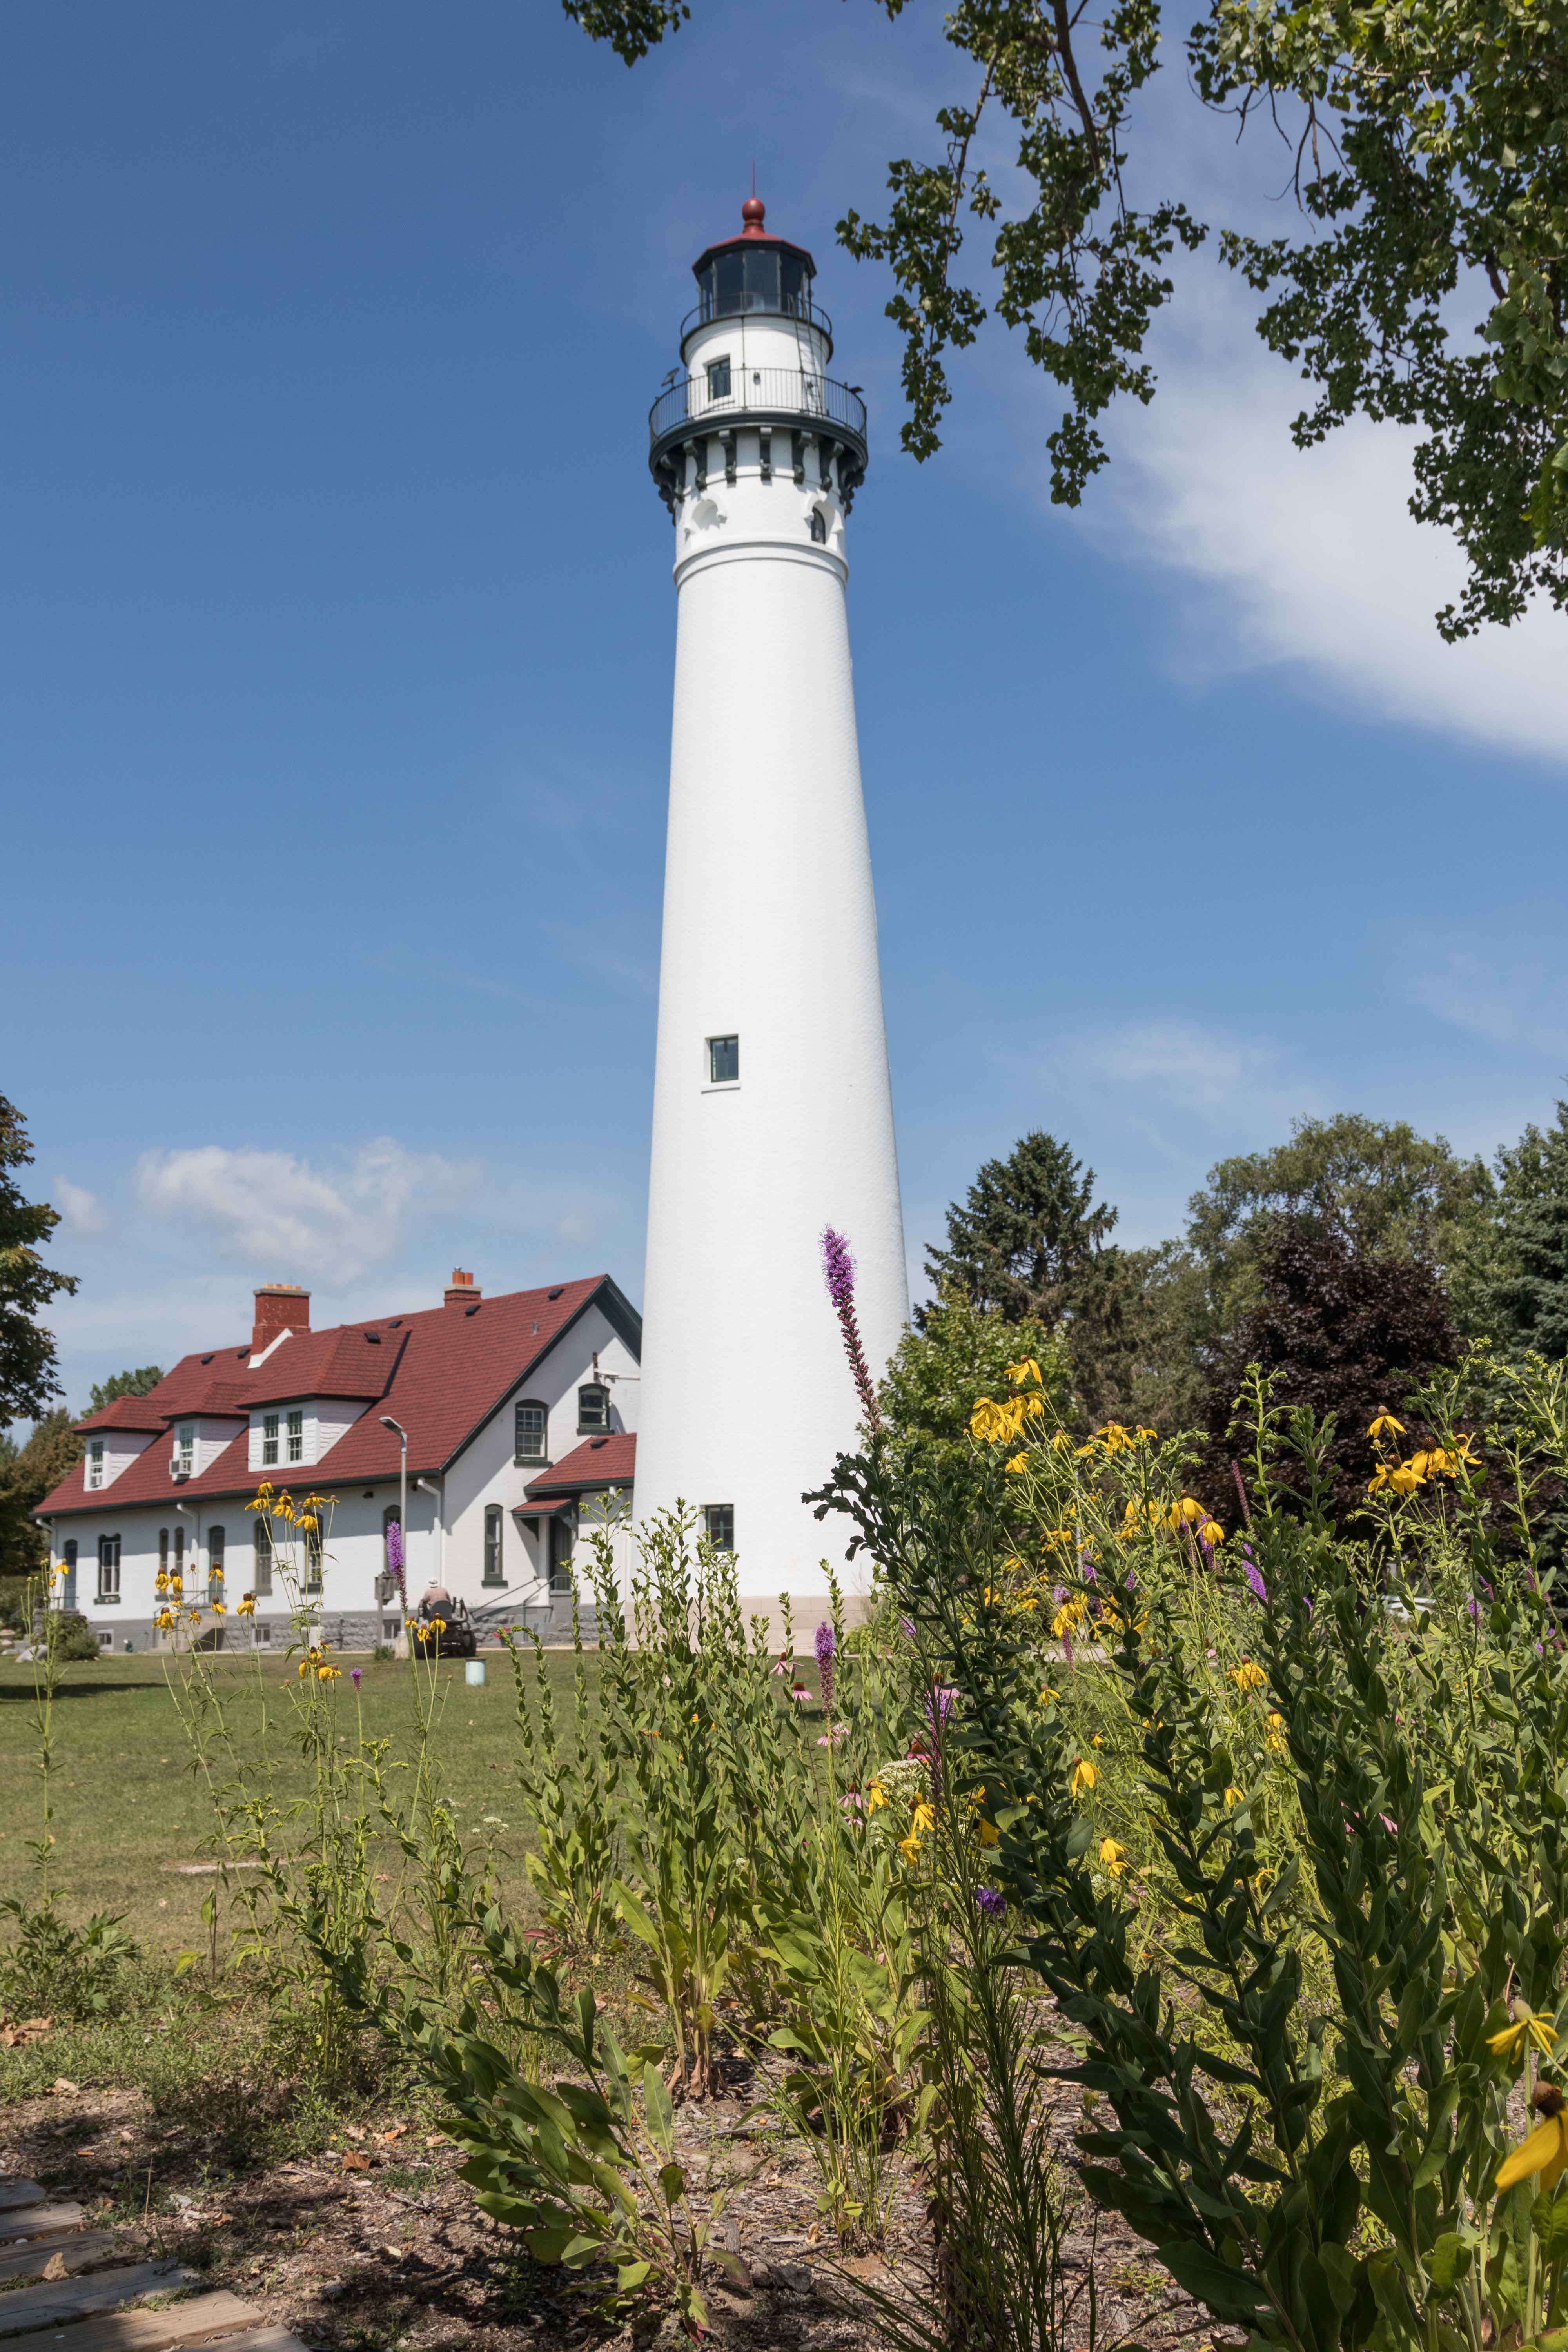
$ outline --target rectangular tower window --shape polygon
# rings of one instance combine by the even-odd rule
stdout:
[[[730,1553],[734,1551],[734,1508],[731,1504],[705,1507],[703,1513],[704,1532],[715,1550]]]
[[[739,1045],[738,1035],[710,1037],[708,1043],[710,1083],[716,1085],[739,1082]]]
[[[728,399],[731,394],[731,360],[726,356],[706,363],[708,398],[711,401]]]

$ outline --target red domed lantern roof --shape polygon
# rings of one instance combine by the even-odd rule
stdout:
[[[763,200],[753,194],[742,206],[742,227],[739,234],[716,241],[705,249],[693,265],[694,274],[700,274],[715,256],[738,245],[751,248],[759,246],[770,247],[798,257],[804,264],[807,277],[815,276],[815,263],[807,249],[765,231],[765,205]]]

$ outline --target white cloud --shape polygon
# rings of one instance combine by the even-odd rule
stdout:
[[[1114,462],[1086,501],[1084,523],[1101,543],[1200,583],[1208,592],[1183,619],[1183,673],[1212,678],[1266,667],[1287,668],[1371,713],[1562,762],[1568,757],[1568,620],[1541,605],[1514,626],[1449,646],[1437,635],[1433,614],[1460,592],[1465,566],[1452,539],[1408,516],[1414,432],[1357,419],[1309,453],[1294,448],[1287,427],[1310,389],[1258,345],[1247,316],[1232,295],[1185,287],[1183,302],[1203,331],[1170,336],[1159,362],[1160,390],[1150,410],[1130,405],[1110,421]]]
[[[1168,1023],[1126,1025],[1085,1044],[1081,1064],[1088,1074],[1153,1092],[1163,1099],[1206,1108],[1231,1101],[1243,1093],[1254,1091],[1278,1058],[1271,1050],[1236,1043],[1191,1024]]]
[[[1510,916],[1512,928],[1528,935],[1519,945],[1494,934],[1467,938],[1446,929],[1440,935],[1413,925],[1398,927],[1393,937],[1402,991],[1409,1002],[1464,1032],[1516,1053],[1552,1059],[1568,1069],[1568,1019],[1565,1015],[1564,959],[1548,918],[1537,927],[1530,922],[1526,909],[1517,908]]]
[[[413,1214],[457,1200],[471,1187],[473,1171],[434,1154],[413,1153],[389,1137],[359,1146],[342,1170],[329,1174],[284,1151],[214,1146],[144,1155],[138,1168],[138,1192],[142,1204],[160,1217],[196,1219],[212,1232],[225,1254],[247,1262],[273,1278],[319,1277],[339,1288],[395,1255]]]
[[[105,1214],[97,1196],[62,1175],[57,1175],[51,1204],[59,1210],[68,1232],[83,1235],[96,1234],[103,1230],[106,1221]]]

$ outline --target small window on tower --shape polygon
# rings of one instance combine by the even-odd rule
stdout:
[[[732,1554],[734,1548],[734,1507],[730,1503],[705,1507],[703,1514],[704,1531],[710,1543],[715,1550]]]
[[[739,1045],[738,1035],[712,1037],[708,1040],[710,1084],[717,1085],[733,1083],[739,1081]]]
[[[708,362],[706,370],[708,397],[710,402],[729,399],[731,394],[731,373],[730,357],[726,356]]]
[[[810,539],[814,544],[826,544],[827,537],[826,520],[821,507],[813,507],[810,518]]]

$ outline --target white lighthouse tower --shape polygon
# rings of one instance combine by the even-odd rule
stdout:
[[[744,204],[742,234],[709,247],[694,266],[700,298],[681,331],[681,369],[651,409],[650,468],[675,523],[678,632],[645,1300],[645,1345],[636,1490],[637,1517],[682,1499],[738,1554],[742,1595],[761,1608],[785,1590],[811,1605],[824,1591],[819,1559],[843,1554],[840,1528],[818,1524],[800,1500],[853,1441],[860,1411],[821,1273],[821,1234],[829,1224],[847,1238],[858,1265],[857,1301],[868,1358],[879,1376],[908,1316],[907,1286],[871,874],[860,778],[845,598],[847,516],[867,466],[865,407],[857,391],[833,379],[831,323],[813,301],[811,255],[765,231],[763,203]]]

